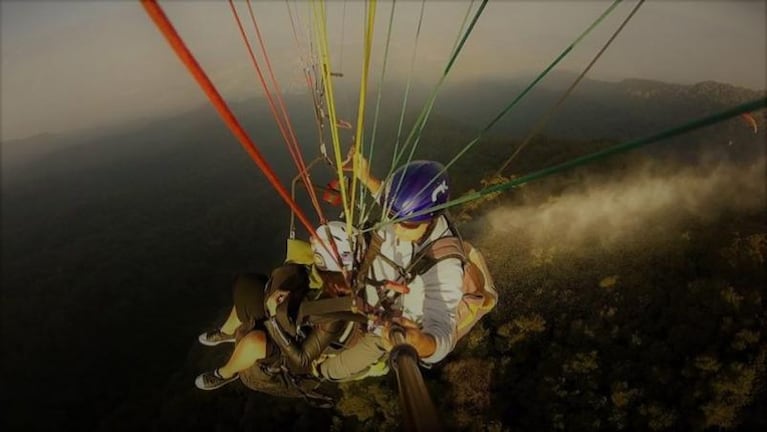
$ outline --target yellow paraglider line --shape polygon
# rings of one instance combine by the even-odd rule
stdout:
[[[348,221],[350,213],[348,196],[343,173],[343,162],[341,152],[340,142],[337,125],[337,120],[331,74],[326,21],[326,14],[324,2],[317,0],[313,0],[312,2],[316,36],[320,53],[321,60],[320,65],[323,78],[324,91],[330,120],[330,128],[334,151],[337,172],[344,211]]]
[[[365,36],[365,43],[362,70],[362,76],[360,82],[360,92],[358,108],[358,113],[356,133],[354,142],[352,164],[353,170],[351,190],[351,196],[352,200],[356,200],[357,174],[359,169],[358,162],[360,150],[363,146],[363,140],[366,94],[372,44],[373,39],[376,7],[376,0],[369,0]],[[356,202],[351,205],[351,213],[348,214],[347,223],[349,232],[351,232],[351,228],[354,217]]]

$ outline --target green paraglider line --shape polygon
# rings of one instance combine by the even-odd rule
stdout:
[[[455,62],[483,12],[487,4],[488,0],[483,0],[468,27],[461,37],[460,41],[452,53],[443,73],[434,89],[433,89],[428,101],[422,110],[407,138],[405,140],[403,147],[393,163],[392,168],[397,164],[404,154],[408,146],[412,146],[408,159],[410,161],[419,142],[421,133],[425,127],[439,91],[447,78]]]
[[[371,135],[371,143],[369,149],[367,160],[371,161],[373,160],[376,138],[378,124],[381,105],[383,87],[385,79],[387,65],[392,31],[396,4],[396,0],[392,0],[392,5],[390,11],[382,67],[378,85],[375,111],[373,125]],[[365,200],[366,187],[360,187],[360,201],[361,205],[359,223],[364,224],[368,217],[367,206],[368,204]]]
[[[481,198],[487,195],[508,190],[532,181],[537,180],[577,167],[585,165],[656,142],[709,126],[742,114],[767,107],[767,96],[714,114],[691,121],[680,126],[669,128],[658,133],[626,142],[546,168],[501,184],[488,187],[479,191],[467,194],[461,197],[443,204],[408,215],[410,218],[467,203]],[[403,221],[408,218],[399,218],[380,223],[366,231],[375,230],[387,225]]]
[[[612,4],[588,27],[572,42],[521,92],[499,113],[465,146],[447,163],[441,172],[436,175],[427,185],[422,188],[422,192],[437,179],[439,175],[446,171],[473,147],[481,138],[516,106],[551,70],[575,48],[580,42],[584,38],[606,18],[617,6],[623,0],[615,0]]]
[[[451,54],[451,56],[437,84],[432,91],[428,101],[424,106],[415,123],[411,131],[407,137],[399,154],[395,153],[395,157],[390,168],[387,178],[391,176],[395,167],[405,152],[408,146],[412,145],[407,161],[405,165],[409,164],[420,141],[420,137],[432,110],[437,96],[460,52],[483,12],[487,4],[488,0],[483,0],[468,27],[460,39],[460,41]],[[402,185],[403,174],[395,189],[395,194],[398,193]],[[389,212],[388,208],[382,207],[382,216]]]
[[[645,0],[639,0],[639,1],[617,29],[590,62],[587,66],[553,106],[540,119],[520,145],[495,173],[501,176],[503,172],[515,158],[545,126],[551,118],[559,109],[598,60],[621,32],[643,4]]]

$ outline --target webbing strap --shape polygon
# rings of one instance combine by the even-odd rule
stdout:
[[[354,296],[344,296],[342,297],[327,298],[302,302],[298,314],[298,318],[297,322],[301,323],[318,324],[337,320],[361,322],[366,322],[367,319],[365,315],[357,311],[357,307],[362,301]]]
[[[467,258],[463,250],[462,241],[456,236],[449,236],[440,238],[431,243],[419,252],[419,256],[413,262],[409,268],[409,274],[411,279],[424,274],[438,263],[446,259],[453,258],[459,259],[463,265],[467,262]]]
[[[384,239],[376,232],[372,232],[368,241],[368,248],[363,259],[358,268],[356,276],[356,284],[355,289],[358,293],[364,288],[367,276],[373,262],[380,254],[380,249]]]

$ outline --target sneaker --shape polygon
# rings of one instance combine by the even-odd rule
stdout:
[[[195,380],[195,386],[202,390],[212,390],[217,389],[225,385],[238,379],[240,375],[236,374],[229,378],[224,378],[219,374],[219,370],[216,369],[210,372],[206,372],[198,376]]]
[[[335,400],[329,396],[325,395],[315,392],[308,392],[304,397],[305,401],[311,406],[316,408],[327,409],[332,409],[335,405]]]
[[[234,343],[235,341],[235,336],[227,334],[218,329],[210,331],[206,332],[199,335],[198,339],[201,344],[208,346],[214,346],[223,343],[229,342]]]

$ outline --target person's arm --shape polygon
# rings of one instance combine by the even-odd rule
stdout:
[[[346,322],[340,320],[315,326],[309,335],[304,340],[300,346],[284,333],[274,319],[270,319],[266,321],[265,326],[271,338],[285,356],[292,371],[298,373],[310,373],[311,369],[311,363],[320,356],[333,340],[340,336],[343,331]]]
[[[443,359],[453,348],[455,343],[456,313],[457,308],[463,296],[463,269],[460,259],[450,258],[439,262],[422,276],[425,289],[425,297],[423,307],[423,316],[421,324],[421,331],[426,337],[418,339],[422,347],[423,353],[419,351],[422,361],[429,363],[436,363]],[[432,347],[433,351],[429,352]]]
[[[392,322],[386,324],[382,335],[386,343],[387,350],[395,344],[391,339],[391,331],[393,325],[398,325],[404,331],[405,337],[405,342],[413,347],[416,351],[419,358],[427,358],[433,356],[437,349],[436,338],[430,334],[423,331],[417,323],[409,319],[402,317],[392,318]]]
[[[359,181],[365,185],[373,196],[376,196],[379,192],[382,185],[382,181],[371,174],[369,163],[365,157],[361,154],[359,154],[357,160],[357,170],[355,174]]]

